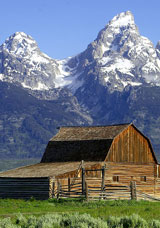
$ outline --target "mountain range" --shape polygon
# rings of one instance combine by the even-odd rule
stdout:
[[[78,125],[102,125],[132,122],[146,135],[150,138],[155,151],[158,155],[160,146],[159,139],[160,127],[159,129],[160,119],[160,40],[155,47],[150,40],[140,35],[131,11],[121,13],[113,18],[99,33],[96,39],[82,52],[78,55],[61,60],[53,59],[41,52],[35,40],[30,36],[22,32],[17,32],[9,37],[0,47],[0,141],[0,153],[1,159],[19,159],[40,158],[49,139],[56,133],[59,126]]]

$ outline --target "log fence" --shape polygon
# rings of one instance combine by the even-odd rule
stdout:
[[[58,187],[56,193],[55,191],[55,196],[56,194],[58,199],[61,198],[70,198],[85,197],[84,193],[83,195],[82,192],[82,184],[81,182],[72,184],[73,185],[61,185],[58,181]]]
[[[83,191],[82,186],[82,182],[80,182],[76,183],[69,187],[68,185],[60,185],[59,183],[57,190],[57,198],[83,198],[87,200],[87,201],[94,200],[145,200],[156,201],[160,201],[160,198],[155,197],[154,194],[152,195],[146,193],[140,190],[139,191],[139,186],[136,186],[136,183],[132,181],[130,182],[130,186],[114,184],[108,184],[103,187],[99,184],[99,186],[97,186],[91,185],[86,179],[85,184],[85,192]]]
[[[124,199],[131,199],[131,192],[129,187],[128,186],[124,186],[118,185],[120,186],[114,185],[104,185],[106,186],[102,189],[103,188],[99,187],[88,186],[88,199],[91,200],[107,200]]]

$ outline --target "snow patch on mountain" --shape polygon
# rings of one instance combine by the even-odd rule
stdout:
[[[4,79],[4,74],[0,74],[0,81],[3,81]]]
[[[58,64],[59,74],[57,74],[54,80],[55,86],[55,88],[64,87],[72,83],[73,79],[72,78],[72,74],[74,74],[75,70],[75,69],[70,68],[67,64],[70,58],[69,56],[69,58],[62,60],[58,60]]]
[[[129,60],[124,58],[118,58],[114,60],[114,64],[113,61],[111,64],[110,62],[110,58],[106,59],[106,57],[103,61],[103,65],[104,64],[101,68],[101,71],[109,73],[110,72],[115,72],[117,70],[125,74],[128,74],[126,73],[130,74],[130,72],[134,67],[133,63]],[[133,74],[130,75],[134,76]],[[106,62],[104,61],[107,60]]]
[[[79,77],[81,74],[82,73],[75,75],[74,75],[69,78],[70,82],[67,86],[67,88],[69,88],[74,95],[76,91],[81,87],[82,87],[85,82],[84,79],[80,79]]]
[[[66,87],[74,94],[78,88],[79,88],[83,85],[84,81],[85,80],[80,80],[79,77],[83,72],[77,73],[77,65],[76,63],[75,67],[71,68],[68,63],[70,61],[71,57],[68,58],[63,60],[59,60],[58,62],[59,66],[59,70],[60,74],[58,75],[56,75],[55,82],[55,87],[57,88],[62,87]]]

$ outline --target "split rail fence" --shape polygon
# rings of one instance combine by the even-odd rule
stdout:
[[[92,200],[141,200],[160,201],[160,198],[157,198],[153,195],[148,194],[141,191],[138,187],[134,181],[130,182],[130,186],[121,185],[115,184],[108,184],[103,187],[103,188],[100,186],[96,186],[92,185],[90,181],[86,181],[85,184],[85,190],[82,189],[82,182],[80,182],[76,183],[71,186],[58,184],[58,187],[56,193],[55,191],[55,195],[58,199],[61,198],[83,198],[87,200],[87,201]]]

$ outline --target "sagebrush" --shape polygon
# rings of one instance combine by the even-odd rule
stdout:
[[[148,222],[144,219],[142,218],[138,215],[134,214],[130,216],[125,216],[119,217],[111,216],[106,220],[105,220],[101,218],[95,218],[91,216],[88,214],[83,214],[75,213],[71,214],[67,213],[62,213],[60,214],[57,213],[53,214],[49,214],[43,215],[39,217],[34,216],[30,216],[26,217],[21,214],[18,214],[16,219],[13,221],[9,218],[5,218],[0,220],[0,228],[65,228],[63,227],[72,228],[125,228],[160,228],[160,221],[158,220],[153,220]]]

